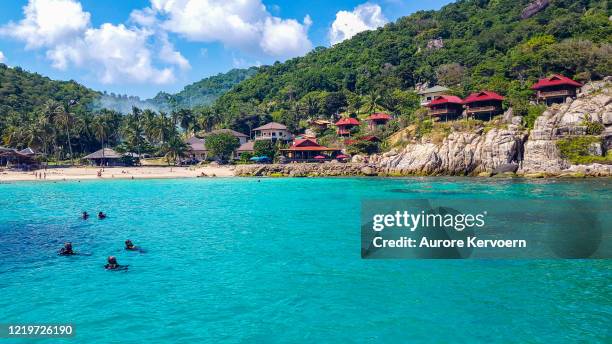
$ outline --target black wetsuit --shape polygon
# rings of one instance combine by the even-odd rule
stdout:
[[[61,248],[58,254],[61,255],[65,256],[70,255],[75,255],[75,252],[71,250],[67,250],[66,248],[62,248],[62,250]]]

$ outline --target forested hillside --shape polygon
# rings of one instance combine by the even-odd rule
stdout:
[[[181,91],[175,94],[170,94],[166,92],[159,92],[154,98],[143,100],[134,96],[104,93],[95,105],[97,109],[106,108],[125,113],[131,112],[132,107],[136,107],[149,110],[169,112],[173,110],[184,109],[190,109],[213,104],[220,96],[228,91],[234,86],[254,75],[257,71],[257,67],[252,67],[247,69],[233,69],[227,72],[208,77],[187,86]]]
[[[438,11],[422,11],[401,19],[375,31],[362,32],[351,39],[329,48],[319,48],[303,57],[261,68],[255,76],[243,82],[221,97],[215,105],[214,111],[223,114],[224,123],[239,130],[258,123],[245,124],[243,118],[253,123],[253,114],[272,114],[273,118],[294,128],[299,126],[301,119],[317,116],[329,116],[338,112],[360,113],[376,110],[386,110],[409,120],[418,104],[413,89],[420,84],[440,84],[450,87],[455,94],[462,96],[474,90],[489,89],[507,96],[507,105],[512,105],[519,114],[526,114],[529,87],[536,78],[556,72],[584,81],[612,74],[611,48],[612,28],[609,18],[611,13],[608,0],[550,0],[548,6],[526,19],[529,0],[465,0],[446,6]]]
[[[473,91],[488,89],[506,96],[504,107],[512,106],[515,114],[525,116],[531,124],[541,110],[529,104],[530,86],[537,78],[559,72],[582,82],[612,74],[612,28],[607,0],[464,0],[435,11],[421,11],[374,31],[366,31],[330,48],[317,48],[305,56],[269,66],[232,71],[205,79],[187,87],[176,95],[161,94],[143,103],[138,98],[112,95],[100,98],[100,93],[73,82],[60,82],[0,64],[0,145],[21,148],[30,146],[61,158],[80,156],[106,145],[130,151],[174,154],[184,148],[180,137],[186,134],[216,128],[230,128],[246,133],[271,119],[285,124],[294,132],[304,129],[308,118],[331,118],[344,113],[361,118],[374,111],[388,111],[397,117],[386,126],[382,138],[409,125],[431,125],[419,103],[416,88],[437,84],[448,86],[455,95],[464,96]],[[114,107],[99,100],[109,98],[137,102],[121,109],[127,116],[103,108]],[[133,104],[153,110],[129,109]],[[202,105],[219,97],[212,106]]]

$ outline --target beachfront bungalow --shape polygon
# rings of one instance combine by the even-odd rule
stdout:
[[[567,98],[576,98],[577,90],[584,85],[562,75],[556,74],[550,77],[541,79],[530,88],[536,91],[536,98],[538,102],[542,102],[547,105],[550,105],[554,103],[564,103]]]
[[[271,122],[259,127],[253,129],[255,140],[272,140],[291,141],[293,138],[293,136],[286,126],[282,124],[275,122]]]
[[[9,148],[0,147],[0,166],[7,167],[14,167],[26,170],[30,170],[38,165],[38,163],[35,159],[35,155],[24,154],[17,150]]]
[[[207,158],[207,150],[205,146],[205,140],[194,136],[188,139],[184,142],[187,144],[189,157],[192,159],[196,159],[202,161]]]
[[[91,165],[98,166],[119,166],[123,165],[122,159],[123,155],[117,152],[110,148],[103,148],[82,158],[85,160],[88,160]]]
[[[378,126],[383,126],[389,122],[392,118],[392,116],[386,113],[374,113],[369,116],[365,119],[368,123],[368,126],[369,130],[375,130]]]
[[[425,106],[436,97],[444,94],[449,91],[449,89],[445,87],[437,85],[419,92],[418,93],[421,97],[421,106]]]
[[[429,109],[428,114],[433,118],[438,118],[445,121],[450,120],[456,119],[462,115],[463,109],[463,100],[456,96],[445,95],[441,95],[436,97],[426,105]]]
[[[238,139],[241,146],[247,143],[248,137],[247,135],[230,129],[218,129],[202,134],[201,138],[194,136],[190,138],[185,141],[188,146],[189,157],[200,161],[204,161],[208,159],[208,151],[206,147],[206,137],[215,134],[229,133]],[[240,153],[236,152],[237,156]]]
[[[326,147],[321,145],[314,139],[296,139],[289,148],[280,150],[284,158],[289,162],[311,162],[324,161],[333,159],[340,154],[340,149]]]
[[[243,153],[249,153],[253,154],[254,152],[254,141],[248,141],[241,145],[236,151],[236,156],[239,157]]]
[[[494,116],[501,114],[503,111],[502,104],[504,97],[492,91],[480,91],[469,95],[463,102],[466,110],[467,116],[471,116],[476,119],[489,120]]]
[[[343,118],[342,118],[337,122],[335,124],[337,127],[337,135],[342,136],[350,136],[351,130],[352,129],[360,125],[360,123],[356,118],[347,117]]]

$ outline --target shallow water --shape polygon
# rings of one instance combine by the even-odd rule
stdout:
[[[0,194],[0,322],[73,323],[76,328],[76,342],[190,341],[205,342],[466,342],[609,342],[612,338],[612,265],[609,260],[516,260],[360,260],[359,212],[361,199],[410,198],[583,199],[610,204],[612,183],[609,179],[571,181],[549,180],[493,180],[458,178],[347,179],[228,179],[142,180],[1,184]],[[131,265],[128,272],[107,272],[102,267],[108,255],[117,255],[119,263]],[[76,250],[91,256],[60,257],[55,254],[64,241],[73,241]],[[79,220],[81,210],[94,214],[103,209],[109,216],[106,220]],[[143,254],[121,250],[126,238],[148,250]]]

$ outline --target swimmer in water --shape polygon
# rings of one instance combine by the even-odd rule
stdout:
[[[112,256],[109,256],[107,259],[107,264],[105,265],[105,269],[108,270],[126,270],[128,266],[129,265],[119,265],[117,262],[116,257]]]
[[[133,244],[131,240],[130,241],[129,239],[125,241],[125,249],[127,250],[138,251],[139,249],[138,247]]]
[[[63,248],[61,248],[58,254],[64,256],[73,255],[77,254],[73,251],[72,245],[70,242],[66,242],[68,243],[65,243]]]
[[[106,214],[104,214],[104,213],[100,211],[98,214],[98,218],[100,219],[104,219],[106,218]]]
[[[85,211],[83,211],[82,214],[82,218],[83,220],[87,220],[89,218],[89,214]]]

